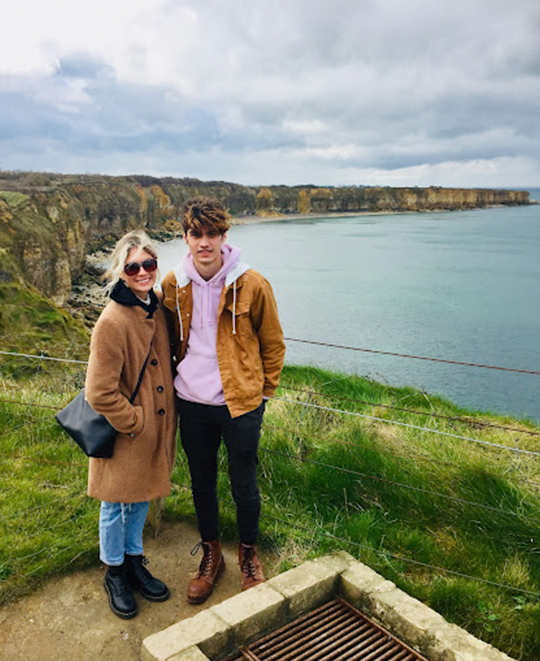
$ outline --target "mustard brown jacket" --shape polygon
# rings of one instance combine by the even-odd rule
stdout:
[[[279,321],[277,307],[271,286],[263,276],[243,262],[239,262],[226,278],[219,302],[216,350],[226,404],[232,417],[237,417],[258,407],[264,397],[271,397],[276,389],[283,366],[285,351],[282,328]],[[162,283],[163,301],[175,341],[173,349],[179,363],[185,355],[193,309],[192,283],[181,264],[165,276]]]
[[[113,457],[109,459],[91,458],[89,463],[88,494],[101,500],[112,502],[140,502],[166,496],[170,493],[170,480],[176,451],[176,423],[175,400],[171,366],[170,343],[163,309],[159,304],[152,315],[140,305],[124,304],[111,300],[104,309],[93,330],[85,390],[88,401],[96,411],[105,416],[117,431]],[[129,401],[150,348],[150,355],[140,388],[133,405]]]

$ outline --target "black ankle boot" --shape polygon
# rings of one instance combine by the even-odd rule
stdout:
[[[170,596],[170,592],[167,586],[160,580],[152,576],[145,566],[149,562],[147,558],[141,555],[135,556],[126,555],[127,574],[133,588],[139,591],[142,596],[151,601],[160,602],[167,600]]]
[[[119,617],[126,619],[130,619],[136,616],[138,612],[138,608],[132,593],[128,578],[126,574],[126,563],[120,566],[108,566],[104,581],[104,586],[109,598],[109,603],[112,611]]]

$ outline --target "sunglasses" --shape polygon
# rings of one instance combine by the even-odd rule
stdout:
[[[136,262],[126,263],[124,267],[124,271],[128,276],[132,276],[137,275],[142,267],[147,273],[151,273],[157,270],[157,260],[153,258],[145,260],[141,263]]]

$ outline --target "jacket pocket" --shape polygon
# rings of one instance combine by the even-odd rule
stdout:
[[[254,336],[254,330],[251,322],[250,313],[250,308],[249,303],[243,303],[237,301],[236,305],[230,304],[225,308],[230,312],[231,318],[231,322],[233,333],[240,337],[248,338]]]

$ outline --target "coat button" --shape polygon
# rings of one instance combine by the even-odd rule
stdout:
[[[161,409],[158,411],[158,415],[162,416],[165,415],[165,411],[164,409]]]
[[[157,390],[157,392],[162,393],[164,391],[164,387],[160,385],[156,388]]]
[[[156,366],[158,365],[158,360],[156,359],[152,359],[151,361],[151,365]]]

